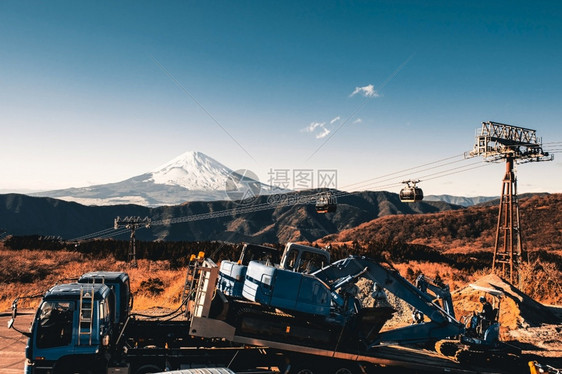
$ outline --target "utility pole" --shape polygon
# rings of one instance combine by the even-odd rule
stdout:
[[[536,130],[528,129],[490,121],[482,123],[482,127],[476,136],[476,140],[473,150],[464,156],[467,157],[483,156],[486,162],[500,162],[505,160],[506,170],[502,183],[502,187],[497,224],[492,267],[492,271],[499,270],[503,276],[509,277],[510,282],[519,281],[519,267],[523,260],[528,261],[528,253],[525,259],[521,236],[519,206],[517,192],[517,180],[514,166],[515,162],[519,164],[530,162],[550,161],[554,158],[542,149],[542,140],[536,137]]]
[[[151,223],[151,219],[148,217],[141,218],[140,216],[134,216],[121,218],[119,216],[114,219],[114,229],[122,228],[123,227],[131,231],[129,249],[127,258],[127,262],[131,264],[131,267],[137,267],[136,252],[136,248],[135,231],[142,226],[146,228],[150,228]]]

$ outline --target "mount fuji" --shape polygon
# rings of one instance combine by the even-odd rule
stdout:
[[[211,201],[235,199],[254,195],[270,193],[275,189],[257,181],[257,177],[250,172],[242,174],[238,171],[234,171],[212,158],[200,152],[189,151],[183,154],[154,170],[119,182],[80,188],[73,188],[32,193],[31,196],[50,197],[75,202],[85,205],[103,205],[134,204],[152,207],[167,205],[175,205],[190,201]]]

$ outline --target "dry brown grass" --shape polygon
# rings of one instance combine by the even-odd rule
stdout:
[[[131,288],[135,296],[134,303],[134,309],[139,310],[144,310],[156,307],[169,308],[175,308],[179,305],[182,291],[185,279],[185,269],[175,270],[170,270],[168,261],[159,261],[139,260],[138,264],[138,268],[127,270],[131,279]],[[151,278],[158,278],[163,284],[163,291],[155,294],[145,287],[142,286],[143,281],[147,281]]]
[[[138,268],[130,268],[125,262],[116,260],[112,257],[101,259],[93,259],[80,253],[67,251],[22,250],[14,251],[0,247],[0,311],[8,311],[14,298],[21,296],[41,295],[50,287],[64,279],[76,278],[86,272],[100,270],[128,272],[131,280],[131,288],[135,297],[134,310],[144,310],[157,307],[174,309],[179,305],[185,277],[185,269],[171,270],[168,261],[138,260]],[[521,290],[539,302],[554,304],[562,304],[562,274],[550,264],[534,264],[522,268],[523,282]],[[452,291],[459,289],[489,273],[488,269],[472,273],[456,269],[446,264],[429,262],[411,261],[394,265],[403,276],[415,280],[407,273],[422,273],[432,278],[438,275]],[[36,308],[40,299],[22,300],[19,305],[23,308]],[[160,290],[155,290],[147,286],[152,278],[162,285]]]
[[[174,308],[178,306],[184,282],[185,269],[171,270],[168,261],[160,261],[138,260],[138,268],[130,268],[125,262],[116,260],[112,257],[101,259],[92,259],[80,253],[65,251],[22,250],[16,251],[0,248],[0,311],[9,311],[12,303],[16,297],[36,295],[41,295],[52,286],[58,282],[79,277],[83,273],[99,270],[128,272],[131,279],[131,288],[135,296],[135,309],[143,310],[157,306],[165,308]],[[141,283],[151,278],[157,278],[162,281],[164,291],[156,295],[141,287]],[[41,298],[20,300],[19,308],[36,308]]]
[[[411,261],[407,263],[394,264],[394,266],[404,277],[408,278],[407,273],[407,269],[410,268],[416,273],[419,271],[429,278],[434,278],[438,275],[446,285],[449,285],[451,291],[465,286],[479,275],[471,274],[465,271],[461,271],[445,264],[415,261]],[[414,279],[408,279],[412,282]]]

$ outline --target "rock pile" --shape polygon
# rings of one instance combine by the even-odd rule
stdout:
[[[531,298],[519,290],[518,288],[494,274],[490,274],[483,277],[474,282],[475,286],[497,290],[503,292],[504,296],[501,300],[499,320],[501,324],[501,332],[504,333],[513,329],[539,326],[543,324],[555,324],[560,323],[560,319],[547,307]],[[461,317],[469,315],[474,311],[480,311],[482,307],[479,301],[479,297],[483,295],[487,297],[488,301],[497,307],[498,299],[480,290],[467,286],[452,293],[457,319],[461,320]]]

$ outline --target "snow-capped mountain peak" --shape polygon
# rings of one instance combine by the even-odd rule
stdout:
[[[254,174],[246,170],[234,171],[212,158],[200,152],[189,151],[183,154],[154,170],[119,182],[93,186],[35,193],[32,196],[45,196],[92,205],[136,204],[150,206],[173,205],[189,201],[198,201],[235,200],[246,198],[245,193],[251,186],[251,194],[256,195],[260,193],[272,193],[272,188],[259,182]]]
[[[232,170],[214,159],[200,152],[193,151],[189,151],[177,157],[153,171],[149,173],[150,177],[146,181],[152,182],[156,184],[161,184],[178,186],[190,190],[207,191],[212,190],[214,191],[224,189],[227,178],[231,175]]]

